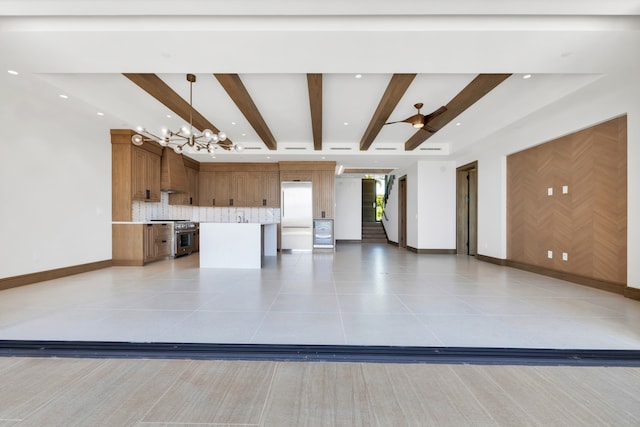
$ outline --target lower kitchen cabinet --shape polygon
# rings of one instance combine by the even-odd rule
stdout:
[[[173,243],[172,236],[173,230],[171,224],[138,224],[123,223],[119,224],[112,224],[112,261],[114,266],[141,266],[147,263],[170,257],[172,253],[172,247]]]

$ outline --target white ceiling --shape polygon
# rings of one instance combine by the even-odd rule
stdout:
[[[446,156],[454,159],[503,128],[530,115],[600,78],[628,79],[633,85],[640,67],[640,1],[480,1],[476,0],[408,1],[285,1],[162,1],[0,0],[0,66],[21,72],[18,76],[2,76],[1,84],[13,84],[14,79],[32,79],[51,88],[37,96],[69,95],[61,104],[74,103],[89,115],[104,114],[105,129],[143,126],[148,129],[179,128],[183,122],[120,73],[154,73],[187,100],[189,89],[185,73],[197,74],[192,105],[234,141],[252,149],[239,153],[222,153],[214,161],[335,160],[346,167],[398,168],[416,160]],[[513,73],[513,75],[416,149],[405,153],[403,144],[415,131],[406,123],[385,126],[367,152],[358,150],[360,141],[393,73],[418,74],[388,120],[401,120],[415,113],[413,103],[424,102],[423,115],[447,103],[479,73]],[[278,144],[278,151],[268,150],[212,73],[238,73]],[[323,151],[314,151],[306,73],[323,73]],[[207,155],[192,155],[200,161],[212,161]]]

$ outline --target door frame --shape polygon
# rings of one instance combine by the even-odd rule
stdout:
[[[478,195],[478,162],[475,161],[456,168],[456,253],[477,257],[477,217]],[[475,179],[469,179],[471,171],[475,171]],[[468,203],[465,202],[468,197]],[[466,245],[469,241],[469,247]]]
[[[399,178],[398,183],[398,230],[398,246],[401,248],[407,248],[407,188],[406,175]]]

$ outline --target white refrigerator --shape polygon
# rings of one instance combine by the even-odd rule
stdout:
[[[291,182],[281,182],[281,250],[302,251],[311,251],[313,248],[313,209],[312,186],[311,182]]]

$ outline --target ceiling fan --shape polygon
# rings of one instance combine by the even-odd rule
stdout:
[[[409,123],[415,128],[425,130],[429,132],[434,133],[438,130],[428,125],[428,122],[448,109],[444,106],[442,106],[428,115],[422,115],[419,110],[423,107],[423,103],[417,103],[413,105],[418,111],[418,113],[403,120],[385,123],[385,125],[403,122]]]

